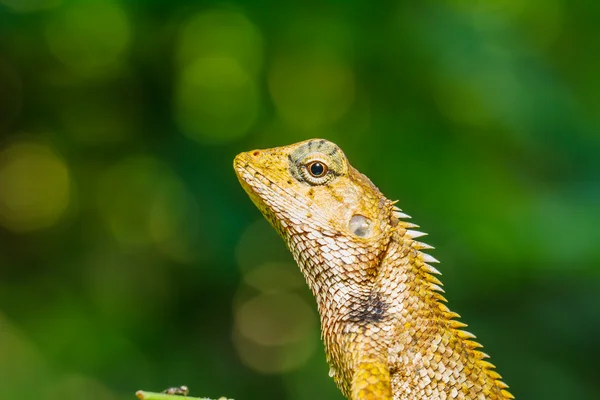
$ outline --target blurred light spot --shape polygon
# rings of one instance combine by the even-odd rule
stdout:
[[[193,257],[193,232],[196,231],[198,221],[197,204],[177,175],[165,164],[149,156],[135,156],[126,159],[109,168],[101,178],[99,182],[98,202],[101,213],[118,242],[125,246],[140,246],[154,244],[167,255],[179,261],[191,261]]]
[[[29,398],[35,398],[42,394],[38,392],[45,376],[48,372],[39,352],[33,347],[22,332],[16,329],[8,319],[0,312],[0,380],[2,383],[2,398],[19,398],[26,387]],[[37,384],[31,387],[33,381]]]
[[[563,25],[563,19],[565,14],[563,0],[554,0],[544,1],[544,6],[540,7],[536,2],[525,2],[513,0],[514,3],[524,6],[523,12],[520,19],[521,24],[527,32],[526,36],[531,37],[532,44],[539,49],[544,50],[548,48],[554,43],[561,33]]]
[[[317,335],[316,319],[312,310],[300,296],[293,294],[280,293],[278,294],[262,294],[243,303],[235,311],[234,334],[234,342],[242,360],[251,367],[259,371],[267,373],[277,373],[291,370],[305,363],[314,350],[316,342],[314,339]]]
[[[319,342],[318,337],[317,318],[311,305],[303,298],[291,291],[299,289],[307,291],[304,279],[297,267],[293,265],[291,257],[284,244],[265,220],[261,218],[247,229],[240,238],[236,251],[236,257],[245,277],[233,302],[234,314],[234,324],[233,335],[234,343],[242,361],[250,367],[264,373],[280,373],[296,369],[305,363],[311,355]],[[269,252],[262,251],[269,247]]]
[[[543,50],[550,46],[559,35],[562,29],[564,10],[563,0],[549,0],[544,2],[544,7],[540,7],[539,3],[515,0],[480,0],[476,2],[455,1],[456,5],[469,15],[474,25],[481,30],[489,32],[496,31],[502,36],[506,36],[506,29],[515,26],[522,32],[521,36],[532,48]]]
[[[346,113],[354,100],[355,90],[354,75],[349,66],[340,60],[323,56],[312,56],[305,54],[301,56],[283,57],[276,59],[269,73],[268,80],[271,95],[280,114],[287,122],[305,129],[314,129],[335,121]]]
[[[16,68],[0,58],[0,131],[8,127],[19,113],[21,109],[23,100],[21,79]]]
[[[470,125],[483,127],[493,125],[498,122],[491,113],[489,109],[490,105],[487,104],[486,97],[481,94],[466,81],[458,82],[447,77],[439,81],[437,87],[436,100],[440,110],[449,118],[456,122]]]
[[[235,60],[246,73],[255,76],[261,69],[263,58],[263,40],[258,28],[241,13],[229,10],[213,10],[193,16],[188,20],[181,30],[177,54],[177,59],[179,66],[184,68],[188,65],[193,63],[199,58],[230,58]]]
[[[243,336],[262,345],[279,345],[300,340],[314,327],[314,315],[311,309],[301,297],[295,294],[287,293],[279,293],[277,294],[266,294],[260,295],[244,303],[236,310],[235,319],[235,325]]]
[[[169,263],[155,256],[153,252],[128,254],[118,247],[101,242],[94,250],[89,252],[81,262],[82,271],[86,274],[85,292],[92,302],[97,313],[101,315],[103,321],[113,327],[127,327],[142,326],[156,320],[157,314],[166,315],[172,302],[176,297],[176,286],[172,281],[169,272]],[[120,352],[123,356],[126,352],[120,345],[115,353]],[[106,341],[111,339],[105,336]],[[64,328],[60,325],[57,329]],[[113,342],[118,340],[114,337]]]
[[[84,85],[61,89],[61,96],[55,104],[55,108],[66,131],[71,137],[81,143],[93,145],[120,142],[133,138],[140,130],[139,125],[141,118],[141,110],[143,103],[140,98],[139,88],[135,83],[135,79],[131,79],[126,83],[120,82],[109,85]]]
[[[117,396],[108,388],[100,382],[86,376],[75,374],[70,374],[58,379],[53,386],[48,388],[48,392],[44,398],[51,400],[79,400],[83,397],[90,400],[117,400]]]
[[[478,92],[482,101],[484,101],[489,108],[495,114],[496,118],[504,123],[511,123],[521,128],[518,132],[514,132],[513,139],[521,140],[518,136],[527,135],[525,127],[528,119],[527,111],[527,88],[524,81],[518,78],[514,70],[499,67],[481,68],[477,73],[473,73],[471,81]],[[494,93],[494,96],[489,96],[489,93]],[[483,106],[479,109],[483,112]]]
[[[268,262],[247,272],[244,276],[244,280],[248,285],[257,289],[264,293],[283,292],[289,291],[304,287],[305,281],[297,266],[292,263],[272,262]]]
[[[598,244],[598,221],[600,221],[600,211],[597,192],[589,197],[589,193],[574,192],[570,193],[566,190],[561,193],[543,191],[536,187],[532,203],[516,218],[513,227],[513,232],[520,232],[523,236],[519,242],[524,244],[523,253],[527,252],[529,257],[539,260],[532,266],[537,266],[547,271],[551,268],[562,268],[572,274],[576,271],[583,272],[591,265],[595,265],[594,272],[599,272],[597,260],[600,255],[600,250]],[[561,237],[559,246],[547,246],[556,237]],[[531,228],[526,233],[516,228],[524,223]],[[566,236],[563,232],[570,232]]]
[[[189,137],[200,142],[223,142],[233,140],[247,133],[257,119],[259,108],[259,94],[255,81],[238,63],[234,58],[199,58],[185,68],[181,73],[177,87],[176,100],[176,117],[182,131]]]
[[[131,38],[130,28],[128,20],[122,9],[114,3],[94,1],[95,2],[77,2],[70,5],[60,14],[55,17],[47,26],[46,35],[49,47],[53,55],[65,65],[83,76],[91,76],[104,75],[115,70],[123,60],[124,53],[127,51]]]
[[[229,141],[245,135],[256,121],[260,107],[259,91],[256,82],[256,77],[262,65],[262,38],[256,26],[239,12],[227,10],[212,10],[192,17],[182,29],[178,48],[177,59],[179,69],[175,94],[175,116],[181,130],[189,137],[200,142],[216,143]]]
[[[279,374],[297,369],[304,365],[313,354],[319,342],[318,338],[318,334],[307,336],[304,340],[279,346],[262,346],[257,343],[242,337],[239,333],[234,331],[233,339],[235,347],[242,362],[251,368],[262,373],[269,374]]]
[[[527,141],[529,132],[527,128],[530,115],[527,111],[529,99],[524,81],[517,78],[516,74],[510,68],[498,67],[479,68],[475,71],[471,71],[468,81],[445,77],[438,82],[438,90],[436,94],[436,100],[442,112],[448,117],[457,122],[476,126],[484,129],[478,131],[494,134],[499,126],[512,126],[518,128],[507,130],[506,138],[517,144],[524,145]],[[495,93],[491,97],[489,93]]]
[[[60,0],[1,0],[0,2],[15,12],[22,13],[32,12],[44,10],[52,8],[58,6],[63,2]]]
[[[44,144],[32,141],[23,141],[14,143],[0,151],[0,224],[15,232],[27,232],[49,227],[58,221],[69,205],[71,183],[68,169],[64,162],[51,148]]]
[[[273,262],[288,263],[292,262],[292,258],[284,243],[277,235],[275,231],[264,218],[260,218],[255,223],[251,224],[241,236],[235,251],[236,260],[242,271],[246,273],[259,266]],[[264,249],[269,249],[269,251],[264,251]]]

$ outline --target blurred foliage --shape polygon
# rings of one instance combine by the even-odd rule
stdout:
[[[324,361],[315,304],[289,254],[240,188],[230,165],[237,151],[282,145],[312,137],[325,137],[339,143],[351,160],[432,235],[428,241],[437,247],[451,308],[469,322],[518,399],[600,399],[600,344],[600,242],[600,54],[598,50],[600,7],[598,1],[449,1],[434,3],[410,1],[287,2],[0,0],[0,385],[3,399],[21,399],[131,399],[136,389],[158,390],[185,383],[193,395],[242,399],[340,399]]]

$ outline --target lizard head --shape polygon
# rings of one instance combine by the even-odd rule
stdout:
[[[242,186],[255,204],[288,244],[293,237],[299,235],[321,243],[327,243],[326,237],[336,237],[336,243],[354,242],[356,248],[366,248],[373,254],[387,244],[391,232],[398,222],[393,213],[393,203],[385,198],[370,180],[351,166],[341,149],[335,144],[323,139],[312,139],[287,146],[241,153],[234,159],[234,168]]]

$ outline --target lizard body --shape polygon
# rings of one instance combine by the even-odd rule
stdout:
[[[481,346],[472,340],[475,336],[460,329],[467,326],[455,319],[459,316],[446,307],[440,280],[433,276],[440,273],[430,264],[438,261],[421,251],[432,248],[414,239],[425,234],[414,230],[418,226],[402,220],[409,217],[388,200],[368,178],[352,167],[339,147],[324,139],[313,139],[292,145],[238,154],[234,161],[234,168],[241,184],[251,199],[284,240],[292,253],[317,301],[327,358],[331,368],[330,374],[344,395],[350,399],[422,400],[427,399],[513,399],[493,365],[483,359],[489,356],[476,349]]]

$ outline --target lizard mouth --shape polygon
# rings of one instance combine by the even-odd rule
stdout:
[[[309,220],[315,226],[325,230],[331,230],[332,228],[328,218],[316,207],[311,206],[308,202],[302,201],[303,197],[295,188],[287,186],[274,171],[270,165],[262,165],[261,156],[264,150],[256,150],[239,154],[235,157],[233,165],[235,172],[242,187],[259,210],[283,237],[289,236],[290,232],[282,227],[300,224]],[[272,172],[276,175],[273,179],[268,175]]]
[[[238,179],[244,190],[250,194],[249,191],[251,188],[246,177],[247,174],[249,174],[248,169],[249,164],[248,157],[247,153],[240,153],[235,157],[233,162],[234,170]]]
[[[284,214],[280,209],[278,213],[272,206],[273,203],[278,203],[277,199],[286,198],[281,189],[263,174],[259,170],[252,161],[252,157],[258,153],[255,152],[241,153],[236,156],[234,160],[234,170],[242,187],[252,201],[267,220],[283,238],[288,236],[286,231],[283,226],[281,221],[286,219]]]
[[[239,181],[243,188],[259,208],[264,212],[264,207],[274,202],[283,204],[286,203],[291,203],[302,209],[304,205],[296,200],[294,195],[289,189],[285,189],[275,181],[262,172],[262,168],[259,162],[255,162],[255,157],[260,154],[260,150],[241,153],[234,158],[234,169]],[[279,198],[281,201],[274,201]],[[268,172],[268,168],[263,169]]]
[[[252,161],[253,156],[257,155],[259,151],[241,153],[236,156],[233,164],[236,175],[243,189],[249,196],[253,202],[257,205],[261,212],[266,215],[266,205],[265,198],[269,193],[274,194],[274,184],[263,174],[259,170]]]
[[[259,151],[255,151],[251,152],[246,152],[238,154],[234,160],[234,170],[239,181],[242,187],[255,203],[258,205],[257,200],[264,204],[264,198],[267,193],[274,191],[274,183],[264,175],[252,160],[253,156],[257,155]]]

